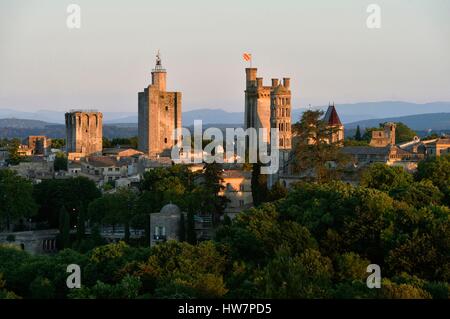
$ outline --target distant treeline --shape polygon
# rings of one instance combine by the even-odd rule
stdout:
[[[7,139],[16,138],[22,139],[32,135],[44,135],[51,138],[65,138],[66,132],[64,125],[51,125],[44,128],[20,128],[0,127],[0,138],[9,138]],[[104,125],[103,128],[103,136],[110,139],[119,137],[126,138],[132,137],[137,135],[137,126],[133,127],[129,126]]]

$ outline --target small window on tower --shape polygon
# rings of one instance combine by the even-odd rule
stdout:
[[[164,141],[164,143],[167,143],[167,138],[165,138]]]
[[[165,110],[168,111],[169,107],[167,106],[166,105]]]

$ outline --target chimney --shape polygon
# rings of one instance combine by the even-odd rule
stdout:
[[[272,80],[272,87],[277,87],[279,84],[279,80],[274,78]]]
[[[262,87],[263,85],[263,79],[262,77],[258,77],[257,79],[256,77],[257,87]]]
[[[246,84],[247,88],[251,87],[256,85],[256,82],[257,68],[246,68]]]
[[[283,78],[283,86],[288,89],[290,88],[290,78]]]

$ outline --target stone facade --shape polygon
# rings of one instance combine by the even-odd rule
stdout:
[[[169,155],[171,149],[174,145],[173,133],[175,128],[181,128],[182,124],[181,102],[182,100],[181,92],[166,92],[166,70],[162,68],[161,61],[158,53],[155,68],[152,72],[152,83],[142,92],[138,92],[138,146],[139,150],[150,156]]]
[[[236,214],[240,212],[253,206],[253,201],[251,185],[251,172],[241,170],[233,169],[231,170],[224,170],[222,176],[224,189],[220,191],[219,195],[224,196],[230,201],[226,203],[225,212],[230,218],[234,218]]]
[[[57,247],[56,238],[59,232],[57,229],[49,229],[47,230],[37,230],[31,231],[13,232],[9,233],[5,232],[0,234],[0,244],[7,244],[18,248],[26,251],[32,254],[39,254],[52,253],[57,251]]]
[[[50,139],[45,136],[28,136],[25,142],[27,142],[24,144],[28,145],[28,148],[32,150],[33,155],[46,155],[49,153],[51,145],[51,139]]]
[[[251,127],[256,129],[267,128],[267,138],[269,138],[271,128],[279,128],[279,149],[291,149],[291,103],[290,78],[283,78],[283,83],[280,83],[279,79],[272,79],[271,86],[263,86],[263,78],[257,76],[257,68],[246,68],[245,112],[245,118],[244,120],[246,129]]]
[[[66,132],[66,148],[69,159],[84,157],[90,155],[97,154],[101,154],[102,150],[102,120],[103,116],[101,112],[95,111],[72,110],[72,111],[65,114]]]
[[[389,145],[395,145],[396,136],[395,134],[396,128],[396,124],[394,123],[389,122],[384,125],[384,129],[380,130],[376,130],[372,131],[372,136],[370,144],[370,146],[375,147],[385,147]]]

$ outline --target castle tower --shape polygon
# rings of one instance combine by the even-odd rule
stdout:
[[[83,157],[94,154],[101,154],[102,150],[102,120],[103,116],[102,113],[95,110],[72,110],[65,114],[66,134],[66,149],[70,159],[76,157]],[[69,154],[71,153],[75,154],[72,156]]]
[[[392,122],[389,122],[384,125],[385,135],[388,139],[390,145],[395,145],[396,143],[396,124]]]
[[[159,51],[156,57],[156,64],[151,73],[152,83],[143,91],[138,93],[138,149],[150,156],[170,156],[171,149],[175,144],[173,137],[174,129],[181,128],[182,124],[181,113],[181,92],[166,92],[166,71],[162,66]]]
[[[256,129],[265,128],[267,129],[267,142],[269,142],[270,130],[271,125],[270,118],[270,96],[272,88],[271,86],[263,86],[263,78],[256,78],[257,72],[257,68],[246,68],[246,79],[245,102],[245,127],[246,129],[251,127]]]
[[[333,104],[329,104],[328,108],[323,119],[328,126],[328,127],[332,129],[330,141],[328,142],[335,143],[344,142],[344,127],[338,115],[335,107],[333,102]]]
[[[278,79],[272,79],[271,106],[271,128],[278,128],[279,132],[279,150],[287,150],[291,149],[291,140],[292,136],[291,131],[291,103],[290,78],[283,78],[283,84],[279,84]]]
[[[280,137],[279,145],[280,149],[291,149],[291,103],[290,78],[284,78],[282,85],[278,79],[273,79],[270,86],[263,86],[263,78],[257,76],[257,68],[246,68],[245,112],[245,128],[253,127],[254,129],[267,128],[267,138],[266,142],[270,143],[270,132],[272,127],[279,127]]]

